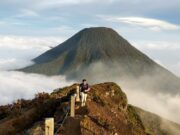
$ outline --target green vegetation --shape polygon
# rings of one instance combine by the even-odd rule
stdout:
[[[72,134],[77,131],[77,135],[81,133],[86,135],[90,133],[97,134],[114,134],[116,133],[125,135],[178,135],[180,126],[177,124],[161,118],[154,114],[147,112],[128,104],[126,95],[117,84],[111,82],[98,84],[91,86],[91,90],[88,95],[88,100],[86,108],[77,108],[76,112],[76,116],[73,118],[68,118],[61,130],[61,134],[66,135]],[[55,117],[55,129],[57,129],[57,122],[63,119],[64,113],[64,109],[68,107],[71,94],[75,92],[77,84],[70,85],[72,86],[56,89],[51,94],[45,93],[40,93],[36,94],[34,99],[30,100],[25,100],[23,99],[19,100],[15,103],[4,106],[0,106],[0,135],[10,135],[21,134],[29,132],[44,132],[43,124],[44,118],[49,117]]]
[[[93,102],[94,100],[97,104],[98,103],[103,106],[107,105],[107,102],[99,97],[96,91],[95,93],[94,91],[93,96]]]
[[[28,128],[37,121],[42,120],[42,118],[52,116],[58,104],[58,102],[53,99],[51,99],[49,98],[49,94],[45,93],[38,93],[35,98],[31,101],[22,100],[18,100],[17,103],[15,103],[11,105],[5,106],[1,106],[0,109],[0,114],[2,114],[3,110],[6,112],[6,117],[2,118],[0,121],[0,134],[3,135],[14,135],[23,131],[23,130]]]
[[[136,111],[133,106],[129,105],[128,106],[127,110],[128,114],[128,119],[130,122],[131,123],[133,124],[131,125],[138,125],[142,127],[144,128],[142,129],[145,129],[143,124],[139,116],[136,112]]]

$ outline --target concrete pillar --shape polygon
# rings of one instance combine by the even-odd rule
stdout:
[[[79,85],[77,85],[76,90],[76,102],[80,102],[80,89]]]
[[[54,118],[46,118],[45,121],[45,135],[54,135]]]
[[[70,107],[70,116],[73,117],[75,116],[75,96],[73,96],[75,95],[71,96]]]

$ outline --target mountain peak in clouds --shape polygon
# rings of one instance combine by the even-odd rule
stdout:
[[[134,61],[137,65],[139,60],[149,66],[153,65],[153,61],[146,56],[135,48],[126,40],[117,33],[117,32],[110,28],[102,27],[94,27],[92,28],[86,28],[82,30],[63,43],[46,52],[34,59],[33,60],[36,64],[30,67],[24,69],[24,71],[31,72],[35,72],[50,75],[64,74],[68,74],[75,69],[84,67],[88,66],[93,63],[98,62],[113,63],[117,62],[122,64],[123,63],[129,65],[129,63],[133,62]],[[141,69],[143,68],[142,66]]]
[[[112,29],[104,27],[94,27],[92,28],[86,28],[82,30],[61,44],[51,49],[34,59],[35,64],[20,70],[22,71],[32,73],[36,73],[48,75],[66,75],[67,78],[74,79],[86,78],[92,82],[103,81],[108,81],[127,80],[134,79],[136,84],[137,83],[136,79],[142,80],[135,85],[143,85],[140,87],[145,87],[153,91],[159,91],[163,90],[163,92],[177,93],[180,88],[180,79],[164,68],[152,60],[147,56],[138,50],[134,47],[125,39]]]
[[[86,61],[86,63],[90,63],[97,60],[104,59],[111,60],[115,58],[120,52],[125,53],[125,50],[129,45],[125,39],[124,39],[113,30],[109,28],[103,27],[95,27],[91,28],[86,28],[82,30],[66,41],[53,49],[46,52],[33,60],[39,64],[46,62],[48,62],[60,56],[66,52],[67,53],[65,57],[67,58],[69,64],[73,62],[75,59],[74,57],[85,59],[81,61],[83,62]],[[66,59],[64,63],[67,63]]]

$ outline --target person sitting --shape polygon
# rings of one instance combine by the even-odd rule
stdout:
[[[90,88],[86,80],[87,79],[83,79],[81,84],[80,85],[80,89],[81,101],[81,105],[82,107],[86,105],[87,95],[88,91],[90,91]]]

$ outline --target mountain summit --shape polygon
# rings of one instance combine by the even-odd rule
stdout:
[[[142,77],[146,76],[146,82],[145,86],[152,87],[152,90],[156,90],[163,89],[163,91],[171,91],[171,93],[177,93],[180,88],[180,79],[164,68],[156,63],[147,56],[138,50],[130,44],[127,40],[120,36],[117,32],[110,28],[100,27],[95,27],[93,28],[86,28],[82,30],[61,44],[51,49],[34,59],[35,64],[20,70],[22,71],[32,73],[36,73],[48,75],[64,75],[68,78],[72,79],[87,78],[87,79],[97,81],[98,79],[102,81],[119,80],[119,78],[133,79],[137,80],[139,78],[144,81]]]
[[[120,63],[126,65],[127,68],[131,68],[130,63],[132,62],[137,65],[139,64],[140,68],[138,69],[145,69],[144,67],[145,65],[149,66],[153,66],[153,61],[146,56],[135,48],[126,40],[122,37],[116,32],[112,29],[103,27],[98,27],[96,28],[86,28],[76,34],[72,37],[56,47],[44,53],[33,60],[36,63],[32,66],[25,68],[24,71],[31,72],[31,71],[48,75],[68,74],[75,71],[76,68],[81,69],[87,67],[91,64],[96,62],[109,63],[113,64],[114,63]],[[140,62],[144,63],[143,66]]]
[[[128,100],[126,95],[118,85],[114,83],[110,82],[96,84],[91,86],[91,90],[88,95],[87,103],[85,107],[80,107],[80,103],[76,101],[75,114],[74,118],[69,116],[69,101],[71,96],[76,92],[77,84],[75,84],[54,90],[52,93],[37,93],[34,99],[30,100],[19,99],[17,102],[3,106],[0,106],[0,135],[45,135],[45,127],[44,118],[54,117],[54,125],[55,135],[121,135],[179,135],[180,131],[180,125],[143,110],[132,105],[128,104]]]

